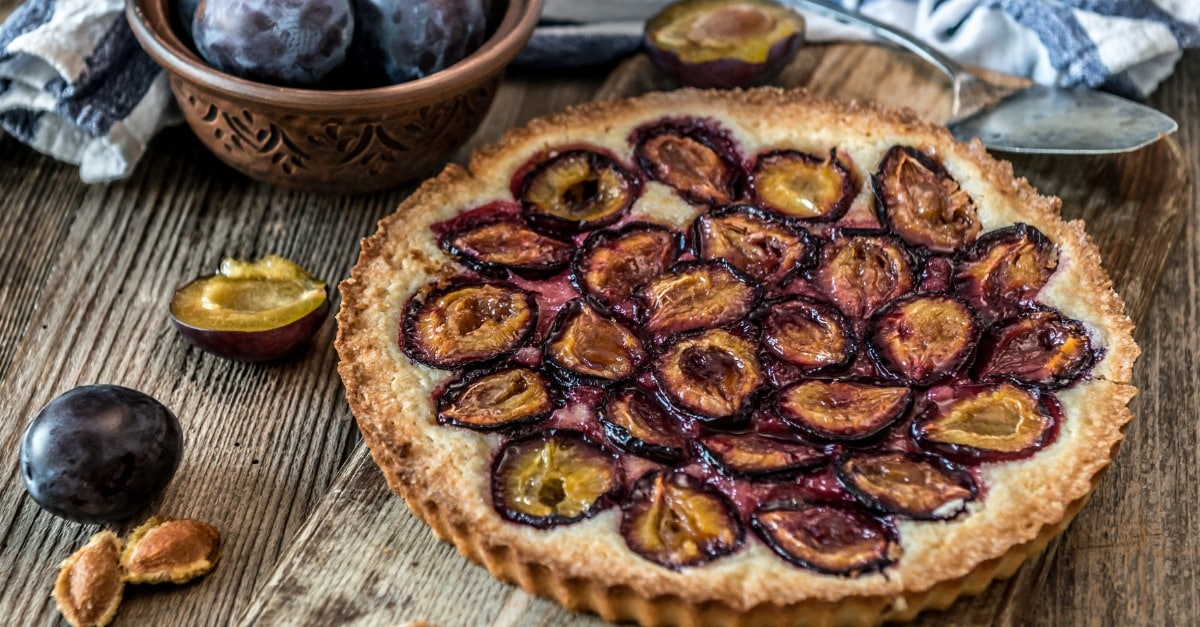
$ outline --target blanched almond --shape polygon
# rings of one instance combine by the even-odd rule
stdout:
[[[156,516],[149,519],[130,534],[125,549],[119,560],[126,572],[125,580],[130,583],[160,583],[168,581],[181,584],[210,572],[215,566],[220,556],[220,539],[218,530],[210,524],[196,520],[175,520],[164,517]]]
[[[56,581],[53,594],[57,607],[69,624],[75,627],[107,625],[113,618],[121,601],[124,584],[120,562],[121,541],[112,531],[104,531],[94,535],[87,543],[64,561]]]

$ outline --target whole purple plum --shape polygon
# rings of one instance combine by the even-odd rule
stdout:
[[[486,33],[486,18],[483,0],[356,0],[357,46],[385,76],[386,82],[398,83],[423,77],[449,66],[465,57],[481,45]]]
[[[315,86],[342,64],[351,45],[355,20],[350,0],[201,0],[196,12],[192,31],[197,50],[206,61],[218,69],[247,79],[283,85]]]

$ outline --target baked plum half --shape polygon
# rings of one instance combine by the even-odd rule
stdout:
[[[838,220],[846,213],[859,191],[859,184],[833,148],[827,157],[791,150],[769,152],[758,157],[751,173],[751,195],[758,203],[768,210],[788,219],[818,222],[830,222]]]
[[[756,355],[756,346],[752,341],[723,329],[712,329],[676,337],[662,352],[653,365],[654,378],[662,394],[676,407],[701,421],[734,421],[747,415],[756,393],[764,381],[762,369]]]
[[[607,226],[619,220],[628,210],[640,193],[640,180],[609,156],[588,149],[573,149],[556,154],[533,166],[522,182],[519,193],[525,217],[533,227],[546,232],[571,234]]]
[[[1028,457],[1052,441],[1060,416],[1060,409],[1056,399],[1051,395],[1005,383],[995,385],[943,386],[930,389],[925,396],[925,409],[913,424],[912,433],[921,448],[963,463],[1004,461]]]
[[[965,302],[954,296],[942,294],[925,294],[906,297],[892,302],[874,317],[868,334],[871,350],[880,366],[892,376],[914,385],[928,385],[952,376],[959,372],[968,361],[978,341],[979,331],[977,322]]]
[[[598,305],[628,317],[634,316],[632,298],[638,287],[665,273],[677,260],[683,249],[683,239],[681,235],[663,226],[644,222],[633,222],[618,229],[596,231],[588,236],[573,257],[571,279],[578,290]]]
[[[1037,229],[1025,224],[1017,224],[982,235],[956,265],[954,284],[957,291],[989,319],[1008,318],[1035,306],[1037,295],[1058,266],[1058,248]]]
[[[838,479],[842,486],[867,507],[888,514],[899,514],[913,519],[940,520],[954,518],[965,510],[966,504],[977,496],[978,488],[972,475],[965,469],[945,459],[933,455],[898,451],[857,451],[844,454],[835,466]]]
[[[817,267],[810,272],[810,279],[816,289],[848,316],[854,319],[864,320],[872,315],[880,306],[913,290],[916,284],[915,262],[907,247],[897,238],[854,230],[837,232],[822,248]]]
[[[506,519],[540,528],[569,524],[592,516],[612,504],[621,488],[621,477],[614,457],[588,440],[580,431],[550,430],[508,442],[497,452],[493,469],[492,490],[494,508]]]
[[[535,328],[538,318],[537,302],[533,295],[511,284],[501,282],[457,281],[441,287],[432,283],[409,300],[403,325],[403,350],[414,361],[438,368],[447,369],[493,361],[510,355],[527,343]]]
[[[802,297],[794,297],[771,305],[761,324],[761,343],[769,354],[807,374],[840,370],[850,365],[857,354],[857,343],[852,326],[840,313],[831,306],[815,302]]]
[[[295,353],[308,343],[326,318],[330,309],[327,286],[298,265],[282,257],[269,255],[255,261],[247,261],[230,258],[223,260],[217,273],[196,279],[179,288],[173,295],[169,308],[171,320],[182,336],[197,347],[224,358],[246,361],[271,361]]]
[[[739,205],[715,210],[700,216],[693,222],[693,246],[696,257],[703,259],[723,259],[732,266],[762,284],[774,284],[793,271],[809,266],[815,257],[816,243],[808,232],[802,228],[790,226],[780,219],[750,205]]]
[[[816,468],[829,461],[824,449],[801,442],[784,440],[750,432],[737,434],[731,433],[719,433],[702,437],[698,443],[702,456],[711,464],[723,472],[732,476],[753,479],[778,479]]]
[[[1021,314],[1014,318],[994,324],[985,336],[977,363],[977,379],[982,382],[997,382],[1005,380],[1041,386],[1052,389],[1064,387],[1078,379],[1094,362],[1095,353],[1086,329],[1081,322],[1064,317],[1056,311],[1039,310]]]
[[[761,290],[749,277],[722,260],[683,261],[672,267],[667,273],[652,279],[637,290],[636,297],[641,309],[643,329],[655,335],[668,335],[695,329],[721,327],[740,320],[753,310],[759,302]]]
[[[788,562],[823,573],[845,576],[853,576],[882,569],[900,557],[901,550],[896,529],[891,525],[852,505],[825,503],[783,503],[766,504],[751,515],[751,526],[769,547]]]
[[[647,177],[671,187],[682,197],[691,203],[722,206],[735,202],[744,176],[734,142],[727,131],[719,126],[713,119],[676,118],[663,120],[635,131],[635,151],[637,162]]]
[[[524,220],[513,217],[499,217],[474,223],[444,234],[438,239],[441,247],[469,268],[479,273],[504,278],[509,270],[525,277],[537,278],[551,275],[565,267],[576,249],[572,243],[544,235],[533,230]]]
[[[907,411],[912,401],[912,391],[904,386],[885,386],[862,382],[842,381],[808,380],[797,383],[783,389],[776,395],[774,406],[776,414],[787,423],[816,438],[829,441],[857,442],[870,439],[880,434],[894,423]]]
[[[485,431],[522,427],[539,422],[550,416],[557,404],[551,385],[539,372],[525,366],[504,366],[496,369],[477,371],[447,385],[437,398],[438,423]]]
[[[651,394],[640,388],[631,385],[612,390],[606,394],[598,409],[598,419],[608,441],[621,450],[665,464],[675,464],[687,456],[687,442],[676,418],[667,411]]]
[[[880,221],[908,243],[939,253],[953,253],[972,245],[982,228],[974,202],[940,163],[930,156],[912,147],[895,145],[885,155],[873,180],[877,211]]]
[[[744,541],[744,530],[732,506],[724,496],[698,479],[680,471],[649,471],[638,480],[622,507],[621,532],[627,545],[632,551],[653,562],[674,570],[701,565],[738,550]]]
[[[635,333],[620,323],[597,312],[582,297],[565,304],[557,316],[543,351],[544,362],[552,374],[564,382],[603,386],[633,376],[648,358],[642,343]]]

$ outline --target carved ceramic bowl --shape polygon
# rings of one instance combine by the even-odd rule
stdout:
[[[285,187],[323,192],[354,193],[380,190],[436,172],[472,134],[487,113],[504,69],[529,39],[540,13],[542,0],[493,0],[493,28],[487,41],[471,55],[448,68],[418,80],[371,89],[341,91],[286,88],[241,79],[208,66],[180,36],[174,0],[126,0],[126,15],[135,36],[150,56],[166,70],[172,92],[186,120],[200,141],[223,162],[256,180]]]

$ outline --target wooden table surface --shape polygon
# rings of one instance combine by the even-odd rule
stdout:
[[[330,493],[340,478],[364,472],[361,444],[335,371],[334,320],[328,319],[305,354],[288,362],[260,366],[225,361],[192,348],[175,332],[167,317],[167,302],[177,285],[214,269],[224,256],[254,258],[271,252],[291,258],[333,284],[345,277],[358,254],[358,242],[411,188],[353,198],[293,192],[252,183],[223,166],[200,147],[186,128],[177,127],[157,137],[131,178],[108,185],[83,185],[75,168],[44,157],[8,136],[0,137],[0,568],[0,614],[15,624],[59,624],[50,594],[59,563],[99,528],[63,521],[41,510],[26,494],[16,465],[19,441],[27,421],[51,398],[79,384],[116,383],[148,392],[176,412],[184,428],[185,456],[177,476],[152,509],[159,514],[208,520],[222,529],[224,560],[210,576],[192,585],[130,588],[118,616],[117,625],[270,623],[282,584],[275,572],[287,556],[321,560],[296,543],[312,540],[311,516],[349,497],[375,509],[380,476],[369,494]],[[1200,477],[1197,472],[1200,405],[1200,313],[1200,234],[1194,193],[1187,200],[1182,224],[1140,244],[1171,249],[1161,281],[1139,287],[1148,308],[1136,333],[1143,352],[1134,378],[1141,392],[1132,405],[1136,417],[1115,463],[1050,558],[1021,575],[1031,586],[988,591],[1008,608],[995,622],[1048,625],[1200,624]],[[563,78],[510,77],[500,90],[488,120],[470,146],[492,142],[504,128],[592,97],[605,81],[603,72]],[[1193,180],[1200,171],[1200,51],[1191,51],[1149,102],[1180,121],[1179,142]],[[423,603],[419,594],[390,595],[380,589],[374,615],[407,621]],[[445,624],[502,624],[514,604],[548,603],[505,592],[496,617],[458,616]],[[365,614],[362,607],[345,607],[327,615],[348,622]],[[422,565],[421,556],[383,552],[377,559]],[[542,613],[541,625],[565,620],[551,608]],[[954,623],[954,608],[926,620]],[[458,566],[486,580],[484,570],[462,563]],[[0,18],[17,3],[0,0]],[[305,597],[306,590],[291,589],[287,598]]]

